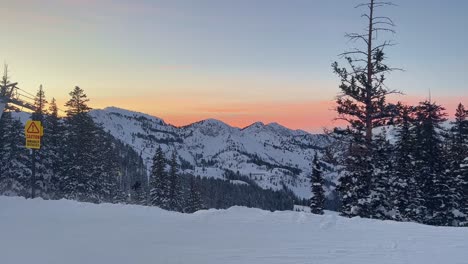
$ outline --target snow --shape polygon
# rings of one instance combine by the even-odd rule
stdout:
[[[175,148],[179,156],[191,166],[183,169],[185,173],[189,173],[201,177],[222,178],[226,169],[251,178],[255,182],[262,188],[267,189],[280,190],[285,185],[297,195],[302,198],[309,198],[311,194],[308,180],[311,170],[311,160],[318,148],[322,148],[330,143],[329,138],[323,135],[315,135],[299,130],[292,130],[276,123],[264,124],[260,122],[255,123],[243,129],[230,126],[216,119],[203,120],[184,127],[177,127],[167,124],[161,119],[140,113],[112,107],[99,110],[93,110],[90,115],[116,138],[132,146],[137,153],[141,153],[143,159],[149,169],[151,165],[151,159],[159,145],[169,158],[171,153]]]
[[[351,264],[397,264],[401,263],[422,264],[466,264],[468,260],[468,228],[431,227],[412,223],[402,223],[355,218],[351,219],[342,218],[330,212],[323,216],[302,212],[272,212],[236,207],[225,210],[210,210],[188,215],[164,211],[157,208],[103,204],[97,205],[63,200],[59,201],[27,200],[20,198],[0,197],[0,263],[17,264],[33,263],[38,264],[64,264],[93,263],[104,264],[153,263],[230,264],[238,263],[261,264],[300,264],[309,263],[332,264],[344,263]]]
[[[239,185],[249,185],[247,182],[239,180],[230,180],[231,185],[232,184]]]

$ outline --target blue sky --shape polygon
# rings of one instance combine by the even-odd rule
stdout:
[[[249,122],[257,118],[273,121],[276,113],[258,115],[249,112],[257,109],[243,104],[279,105],[312,104],[332,100],[337,93],[338,79],[333,75],[330,64],[338,58],[338,54],[355,46],[344,38],[344,33],[362,30],[366,23],[359,17],[363,10],[354,9],[360,0],[238,0],[234,1],[212,0],[124,0],[19,0],[13,1],[1,0],[0,14],[9,22],[0,25],[5,41],[0,42],[0,57],[10,64],[13,76],[28,90],[33,90],[43,83],[49,96],[65,100],[69,90],[78,84],[85,89],[98,107],[110,104],[147,112],[182,123],[211,116],[228,121],[233,117]],[[466,48],[468,40],[466,33],[468,1],[417,0],[405,1],[395,1],[398,6],[384,9],[380,14],[392,17],[397,25],[397,35],[391,36],[399,45],[388,51],[390,66],[405,68],[405,72],[397,72],[388,77],[388,86],[406,93],[411,100],[424,99],[430,91],[436,100],[449,103],[466,99],[468,95],[468,52]],[[241,115],[237,112],[205,110],[224,107],[245,109]],[[307,119],[289,126],[313,130],[316,125],[306,125]],[[312,116],[323,113],[312,107],[303,110]]]

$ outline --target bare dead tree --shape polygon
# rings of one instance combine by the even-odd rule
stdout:
[[[340,57],[346,59],[348,67],[339,67],[337,62],[333,63],[332,67],[341,80],[340,88],[341,92],[337,98],[337,106],[338,118],[347,121],[353,129],[364,132],[366,144],[372,143],[372,132],[373,128],[384,125],[391,116],[393,107],[386,102],[386,95],[400,92],[394,90],[390,90],[384,83],[386,79],[384,74],[401,69],[389,67],[384,61],[386,58],[384,52],[386,48],[396,45],[390,40],[379,41],[378,36],[382,33],[395,33],[395,25],[392,19],[386,16],[380,16],[376,15],[376,11],[380,8],[395,5],[391,2],[382,2],[373,0],[369,0],[369,3],[360,4],[355,8],[366,8],[368,11],[360,16],[367,20],[367,25],[363,33],[349,33],[345,35],[351,42],[363,45],[363,47],[354,49],[340,54]]]

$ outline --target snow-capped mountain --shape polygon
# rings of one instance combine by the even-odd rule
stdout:
[[[159,145],[168,157],[176,149],[183,171],[197,176],[222,178],[226,170],[230,170],[241,175],[248,177],[263,188],[281,189],[284,184],[300,197],[307,198],[310,194],[308,178],[311,171],[311,161],[315,151],[326,146],[330,141],[327,136],[311,134],[300,130],[291,130],[276,123],[264,124],[259,122],[242,129],[230,126],[220,121],[212,119],[203,120],[184,127],[176,127],[166,123],[161,119],[148,115],[112,107],[101,110],[94,110],[90,113],[97,123],[101,123],[114,137],[130,145],[143,157],[148,167],[151,167],[151,159]]]

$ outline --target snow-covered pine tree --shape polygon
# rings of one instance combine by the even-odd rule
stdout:
[[[31,170],[30,169],[30,156],[29,151],[24,146],[25,142],[24,135],[24,127],[20,121],[13,118],[10,112],[4,112],[0,121],[0,195],[13,196],[19,196],[30,197],[31,190],[30,185]]]
[[[164,154],[161,147],[159,147],[156,152],[153,158],[153,164],[151,169],[150,188],[150,205],[157,206],[164,209],[169,209],[168,202],[168,182],[166,173],[165,169],[166,165]]]
[[[48,188],[49,196],[54,199],[59,199],[63,197],[59,190],[63,166],[63,154],[65,150],[63,147],[64,143],[65,127],[58,115],[58,108],[56,104],[56,100],[53,98],[49,105],[49,113],[44,119],[44,135],[42,139],[42,147],[41,152],[43,156],[42,162],[43,162],[50,172],[50,177],[48,183]]]
[[[24,146],[25,143],[23,126],[20,121],[13,118],[10,112],[4,111],[0,120],[0,195],[5,195],[12,196],[21,195],[26,197],[30,197],[30,179],[31,175],[30,166],[30,158],[29,151]],[[8,68],[5,64],[4,73],[0,82],[2,87],[0,91],[0,96],[5,96],[7,92],[6,87],[10,82],[8,74]]]
[[[414,126],[413,107],[399,104],[399,119],[397,127],[397,133],[394,154],[394,160],[395,164],[390,181],[389,199],[392,207],[396,212],[396,219],[403,221],[411,221],[422,222],[425,216],[421,207],[422,203],[422,195],[415,169],[415,164],[416,138]]]
[[[455,120],[452,124],[449,136],[449,148],[450,172],[451,189],[454,194],[454,198],[456,206],[455,216],[455,225],[466,222],[468,221],[468,112],[462,104],[460,103],[456,109]]]
[[[449,185],[449,178],[447,174],[444,158],[446,155],[444,152],[441,123],[446,120],[443,107],[430,101],[423,101],[416,108],[416,116],[417,148],[415,154],[415,161],[418,178],[418,182],[422,187],[422,191],[424,202],[424,208],[426,211],[425,223],[435,225],[451,225],[453,220],[452,211],[454,207],[453,202],[453,197]]]
[[[340,182],[338,188],[341,198],[341,215],[351,217],[355,216],[368,217],[370,216],[369,208],[370,184],[372,173],[371,157],[368,155],[369,149],[367,146],[363,133],[359,132],[354,132],[348,129],[347,133],[350,138],[348,144],[348,149],[344,163],[344,169],[341,173]]]
[[[311,184],[312,196],[310,199],[310,204],[311,212],[315,214],[323,214],[324,212],[325,193],[324,192],[324,181],[322,173],[322,169],[320,163],[317,153],[315,153],[312,164],[312,171],[310,180]]]
[[[386,134],[386,129],[383,129],[382,132],[376,135],[374,141],[373,154],[372,159],[373,173],[371,178],[369,200],[369,208],[370,218],[381,219],[395,219],[395,211],[389,200],[390,195],[389,191],[393,167],[392,155],[393,147],[387,139]]]
[[[345,165],[344,177],[341,182],[347,186],[341,186],[343,201],[342,214],[348,216],[359,216],[366,217],[370,216],[369,208],[369,197],[371,190],[372,166],[371,162],[373,154],[373,129],[382,126],[392,117],[394,107],[386,102],[386,96],[396,91],[389,90],[385,84],[385,74],[394,70],[385,63],[384,49],[392,45],[390,41],[377,42],[377,33],[394,32],[392,19],[376,14],[378,7],[392,5],[388,2],[380,2],[369,0],[368,3],[359,6],[369,9],[362,17],[366,18],[366,24],[365,33],[352,33],[347,35],[350,40],[357,41],[363,43],[363,48],[341,54],[346,60],[350,67],[340,67],[336,61],[332,66],[341,81],[340,87],[341,92],[337,100],[337,111],[340,119],[349,123],[348,131],[351,136],[351,142],[349,148],[349,156]]]
[[[197,211],[202,209],[203,207],[201,199],[201,195],[195,178],[191,176],[189,182],[189,187],[186,199],[186,203],[184,211],[186,213],[193,213]]]
[[[170,168],[168,176],[168,186],[169,184],[168,201],[169,209],[175,211],[179,211],[179,212],[183,210],[183,193],[180,179],[178,173],[177,154],[175,149],[171,157],[170,164]]]
[[[67,109],[66,125],[65,146],[66,150],[64,153],[64,166],[63,175],[60,188],[63,193],[64,198],[82,201],[95,202],[99,202],[99,196],[96,192],[96,186],[99,184],[93,170],[95,168],[96,160],[94,156],[96,147],[100,144],[95,140],[97,128],[94,122],[89,114],[90,108],[87,104],[89,100],[84,92],[84,90],[77,86],[70,94],[71,98],[66,104]]]
[[[36,152],[35,159],[36,157],[35,166],[35,183],[34,181],[35,197],[50,198],[50,182],[51,172],[46,155],[43,145],[40,150],[35,150]],[[34,100],[35,111],[31,115],[31,119],[34,120],[44,122],[44,117],[48,114],[46,108],[47,102],[44,91],[42,85],[40,85]]]
[[[127,203],[127,196],[124,190],[122,190],[120,180],[122,175],[118,161],[119,159],[115,145],[112,140],[112,136],[103,129],[100,125],[96,125],[96,130],[94,140],[96,147],[92,150],[94,158],[93,169],[92,168],[93,173],[92,177],[95,181],[93,193],[98,194],[98,201],[100,202]]]

